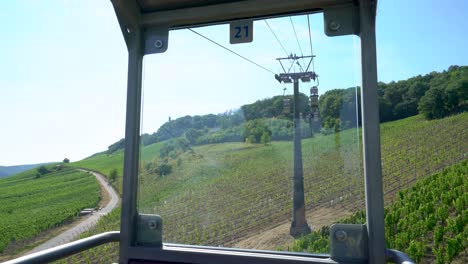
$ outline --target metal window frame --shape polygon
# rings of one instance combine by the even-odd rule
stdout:
[[[135,0],[111,0],[115,10],[128,50],[128,71],[126,117],[124,164],[120,243],[120,263],[126,263],[132,259],[142,259],[177,262],[222,263],[295,263],[303,262],[316,263],[337,263],[329,258],[323,258],[317,255],[304,256],[300,255],[242,250],[232,250],[217,248],[176,245],[165,245],[161,248],[148,248],[135,245],[137,219],[138,215],[137,207],[139,150],[142,84],[142,61],[145,54],[163,52],[167,47],[167,30],[172,29],[222,23],[231,20],[279,16],[337,8],[347,5],[357,5],[359,14],[357,25],[352,27],[352,33],[358,34],[361,40],[362,90],[361,94],[362,106],[362,129],[368,241],[368,263],[385,263],[386,257],[384,230],[384,215],[380,151],[380,139],[378,107],[375,26],[375,18],[376,0],[329,0],[255,0],[239,1],[206,6],[192,7],[184,9],[170,10],[148,13],[141,12],[141,8]],[[147,48],[149,39],[155,35],[165,41],[164,48],[159,51]]]

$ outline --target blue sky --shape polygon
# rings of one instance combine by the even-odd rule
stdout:
[[[75,161],[105,149],[124,135],[127,53],[110,1],[86,0],[37,1],[3,1],[0,5],[0,21],[3,26],[0,48],[0,118],[2,125],[0,136],[0,165],[9,165],[62,160],[65,156]],[[143,132],[154,132],[169,116],[173,118],[189,114],[219,113],[259,99],[282,94],[282,85],[278,84],[271,74],[227,52],[186,30],[170,33],[169,48],[165,54],[145,57]],[[385,82],[404,79],[420,74],[447,69],[451,65],[468,65],[467,19],[468,1],[460,0],[444,1],[399,1],[381,0],[379,4],[377,22],[378,79]],[[311,15],[311,21],[316,71],[320,77],[320,94],[329,89],[350,87],[360,84],[359,57],[359,39],[351,36],[330,38],[323,35],[322,15]],[[249,58],[275,72],[281,69],[274,58],[285,55],[264,22],[256,21],[254,25],[254,40],[251,44],[229,45],[228,25],[196,29],[201,33]],[[289,18],[267,20],[288,52],[300,54]],[[303,52],[309,54],[307,19],[303,16],[293,18]],[[300,86],[303,92],[307,92],[310,84]],[[287,93],[291,93],[291,87],[287,86]]]

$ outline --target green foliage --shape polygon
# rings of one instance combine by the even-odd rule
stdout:
[[[292,120],[292,115],[287,113],[293,113],[294,105],[293,95],[287,95],[285,96],[275,96],[270,98],[259,100],[251,104],[243,105],[241,109],[246,121],[264,118],[276,118],[287,119]],[[310,109],[308,101],[308,96],[302,93],[299,93],[299,112],[303,113],[306,117],[310,113]],[[283,100],[288,98],[291,103],[289,111],[285,111]]]
[[[66,168],[58,172],[51,172],[44,174],[40,179],[32,180],[35,176],[35,170],[28,171],[20,175],[14,176],[0,180],[0,199],[2,202],[0,205],[0,252],[3,252],[6,247],[12,243],[20,244],[46,230],[57,227],[76,216],[82,208],[89,207],[94,207],[100,199],[100,189],[95,177],[87,173],[81,172]]]
[[[179,154],[184,152],[190,149],[190,144],[186,138],[175,138],[177,139],[172,139],[165,142],[162,146],[160,150],[160,158],[165,158],[169,157],[173,159],[175,159]]]
[[[114,183],[117,179],[118,175],[117,169],[115,168],[113,168],[109,173],[109,179],[108,177],[109,184],[110,184]]]
[[[293,129],[294,125],[292,121],[291,120],[274,118],[269,118],[271,119],[263,119],[264,123],[271,132],[271,136],[272,140],[278,141],[279,140],[292,140],[293,136]]]
[[[445,102],[447,99],[444,90],[440,88],[433,88],[428,91],[421,99],[419,106],[419,111],[424,114],[424,116],[428,119],[442,118],[442,117],[446,116],[447,112],[445,106]]]
[[[270,133],[267,132],[269,131],[264,131],[261,137],[261,143],[265,145],[267,145],[271,142],[271,138]]]
[[[36,178],[39,178],[46,174],[50,173],[51,171],[44,165],[41,166],[37,168],[37,173],[35,175]]]
[[[422,241],[412,240],[411,241],[409,245],[409,246],[405,252],[407,252],[413,259],[416,263],[420,263],[420,262],[424,255],[425,250],[425,246]]]
[[[419,113],[423,114],[428,119],[441,118],[454,113],[459,113],[468,110],[468,67],[451,66],[448,70],[440,73],[435,72],[422,76],[421,75],[402,81],[378,84],[378,88],[380,117],[381,122],[392,121],[416,115]],[[360,112],[360,91],[355,88],[350,88],[346,89],[340,89],[330,90],[319,97],[319,107],[322,120],[322,125],[325,133],[331,133],[338,130],[356,126],[361,121],[356,119],[356,109]]]
[[[160,176],[165,176],[171,173],[172,171],[172,166],[166,163],[161,163],[156,169],[156,173]]]
[[[119,150],[124,148],[125,144],[125,139],[120,139],[120,140],[116,142],[109,146],[107,151],[105,152],[108,154],[112,154]]]
[[[42,175],[44,175],[50,172],[50,170],[45,166],[44,165],[40,166],[38,169],[37,167],[37,172]]]
[[[188,151],[178,156],[183,162],[183,166],[173,166],[171,177],[154,177],[154,174],[144,172],[145,164],[150,162],[159,165],[159,150],[164,142],[143,147],[140,157],[142,163],[139,208],[143,211],[163,215],[165,223],[165,242],[211,245],[225,245],[263,227],[290,219],[290,201],[292,161],[292,142],[273,142],[270,147],[237,143],[227,143],[192,147],[196,155]],[[383,181],[385,194],[397,191],[416,179],[422,178],[459,159],[467,149],[465,134],[468,112],[461,115],[428,122],[419,116],[381,125]],[[348,152],[355,155],[348,146],[358,144],[350,140],[357,131],[345,130],[338,133],[342,146],[340,153],[336,148],[336,135],[315,137],[303,140],[305,196],[307,209],[323,206],[330,201],[330,195],[345,193],[348,187],[354,190],[354,195],[363,195],[362,182],[349,181],[349,171],[342,170],[337,158]],[[116,167],[121,173],[124,153],[117,152],[112,155],[102,154],[70,165],[90,168],[104,172]],[[102,262],[118,262],[118,244],[114,243],[81,253],[67,263],[74,263],[90,259]],[[98,223],[98,227],[82,237],[119,229],[120,210],[115,210]],[[388,247],[406,251],[412,241],[408,232],[399,232],[394,240],[389,240]],[[326,238],[329,234],[329,227],[320,228],[316,239],[310,239],[309,243],[319,251],[328,253]],[[277,122],[277,126],[292,134],[292,121],[272,118],[264,120],[265,125],[272,130],[272,139],[276,131],[269,122]],[[400,217],[403,212],[392,214],[386,213],[386,220],[393,225],[410,228],[409,217]],[[364,223],[364,212],[357,212],[353,219],[347,219],[349,223]],[[423,208],[424,214],[435,215],[437,204]],[[446,249],[445,245],[431,248],[434,252],[439,249],[444,264]],[[409,202],[410,192],[401,191],[401,198]],[[458,193],[456,197],[465,197],[464,201],[468,201],[468,196]],[[115,187],[121,189],[121,176]],[[459,184],[461,179],[455,179],[451,184]],[[448,198],[455,204],[457,199]],[[421,221],[422,225],[427,226],[426,221]],[[432,199],[438,199],[436,192]],[[321,165],[311,168],[314,163]],[[426,203],[420,199],[419,205]],[[465,225],[465,238],[468,231]],[[408,215],[409,207],[404,209]],[[385,231],[391,235],[390,228]]]
[[[63,163],[68,163],[71,161],[67,158],[64,158]]]
[[[430,88],[421,99],[418,108],[421,113],[428,119],[442,118],[450,114],[465,111],[468,109],[468,69],[463,70],[458,70],[464,72],[459,75],[455,74],[456,77],[448,77],[446,81],[442,84],[436,85]]]
[[[204,134],[203,130],[196,129],[192,128],[190,128],[185,132],[185,136],[186,138],[190,143],[191,144],[195,144],[200,137]]]
[[[188,151],[180,154],[177,158],[183,160],[183,166],[175,166],[176,160],[169,160],[168,164],[173,165],[170,177],[155,177],[154,173],[145,173],[145,163],[152,162],[158,165],[164,161],[158,156],[164,141],[141,148],[141,168],[139,172],[139,211],[163,215],[165,223],[165,242],[211,245],[226,245],[260,229],[289,219],[291,210],[292,141],[273,141],[269,147],[236,143],[229,143],[193,146],[194,155]],[[468,113],[429,122],[418,116],[381,125],[383,181],[386,198],[409,184],[459,160],[467,150],[465,135]],[[304,164],[305,199],[307,210],[329,205],[332,198],[343,196],[343,205],[361,203],[364,192],[359,172],[350,170],[350,162],[357,160],[356,149],[360,141],[356,137],[357,131],[348,129],[329,136],[322,135],[302,140]],[[120,152],[113,155],[101,155],[73,164],[107,172],[112,168],[120,168],[124,158]],[[410,213],[410,207],[401,207],[400,212],[386,215],[396,228],[411,228],[411,221],[406,217],[399,217]],[[427,206],[425,200],[419,199],[423,214],[420,226],[415,225],[415,234],[421,233],[421,228],[426,226],[425,217],[428,213],[434,215],[438,205]],[[391,243],[398,244],[399,249],[406,251],[412,240],[409,232],[400,232]],[[104,231],[106,223],[118,230],[119,214],[105,219],[96,232]],[[89,256],[112,256],[116,253],[103,248],[92,252]],[[359,213],[349,222],[360,223],[365,221],[363,213]],[[454,203],[457,197],[462,197],[461,190],[455,189],[456,197],[452,200],[452,196],[444,198]],[[286,127],[290,120],[276,119],[281,127]],[[401,191],[402,197],[409,201],[411,194]],[[329,229],[323,228],[320,235],[329,235]],[[429,190],[424,191],[433,197],[440,197]],[[454,179],[449,186],[464,182]],[[270,129],[269,122],[268,118],[264,123]],[[417,214],[410,214],[413,220]],[[445,259],[445,245],[442,252]],[[389,244],[392,249],[397,247]],[[340,203],[337,210],[342,208]]]
[[[450,262],[462,251],[466,248],[468,221],[468,209],[464,207],[462,211],[456,209],[455,202],[459,192],[467,190],[468,182],[465,178],[468,173],[468,163],[466,160],[458,164],[454,165],[419,182],[411,188],[400,192],[399,198],[385,210],[385,220],[386,238],[388,246],[408,253],[418,264],[425,256],[427,248],[432,248],[432,252],[438,263]],[[308,235],[297,240],[291,250],[324,253],[328,250],[322,244],[328,243],[329,234],[322,231],[315,231]],[[363,219],[358,213],[348,218],[337,221],[339,223],[363,223]],[[449,198],[439,200],[438,197],[446,194]],[[433,205],[438,208],[434,212]]]
[[[336,89],[325,92],[319,99],[319,107],[322,120],[322,124],[324,131],[337,132],[341,130],[353,127],[357,127],[360,122],[357,118],[356,111],[360,111],[360,91],[355,87],[351,88],[345,89]]]
[[[436,72],[396,82],[378,84],[380,122],[386,122],[405,118],[422,113],[427,119],[441,118],[451,114],[458,113],[468,110],[468,66],[451,66],[448,70],[440,73]],[[286,95],[263,99],[250,104],[242,105],[240,109],[223,113],[198,116],[185,116],[166,122],[155,132],[151,134],[142,134],[140,138],[142,146],[146,146],[167,140],[184,136],[191,145],[197,145],[230,142],[243,142],[246,138],[242,133],[246,121],[251,121],[257,119],[283,120],[282,122],[292,122],[293,103],[289,107],[288,111],[284,110],[283,100],[288,99],[293,102],[293,95]],[[346,89],[336,89],[325,92],[319,99],[319,109],[323,128],[321,132],[325,134],[329,134],[361,125],[361,116],[360,87],[354,87]],[[292,138],[292,134],[289,123],[286,130],[282,124],[278,129],[270,127],[272,140],[288,140]],[[305,116],[310,115],[310,107],[307,95],[299,93],[299,111]],[[108,147],[106,154],[113,154],[124,148],[125,140],[121,139]],[[319,131],[321,127],[316,127],[313,131]],[[311,131],[306,133],[307,137],[311,135]],[[255,137],[257,142],[261,141],[259,137]]]
[[[263,142],[262,141],[262,137],[264,134],[271,139],[271,135],[272,133],[262,120],[258,119],[248,121],[245,126],[242,135],[246,142],[251,143]],[[266,142],[267,143],[270,141]]]
[[[206,131],[203,135],[196,139],[195,145],[211,144],[229,142],[240,142],[243,140],[242,135],[243,125],[239,125],[239,126],[232,127],[224,129],[220,129],[215,131]]]

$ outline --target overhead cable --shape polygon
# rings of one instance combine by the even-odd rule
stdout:
[[[307,15],[308,32],[309,33],[310,49],[311,55],[314,56],[312,42],[311,30],[310,25],[309,15]],[[312,68],[315,73],[315,71],[314,60],[312,56]]]
[[[194,33],[211,42],[228,51],[236,55],[253,64],[261,68],[266,71],[271,72],[269,73],[275,74],[274,72],[247,58],[232,50],[220,44],[213,40],[190,28],[187,29]]]
[[[294,24],[292,20],[292,18],[290,15],[289,19],[290,17],[291,26],[292,24],[293,31],[295,35],[298,46],[301,53],[301,56],[303,56],[303,54],[301,46],[298,38],[297,33],[295,29]],[[304,61],[303,62],[304,64]]]
[[[273,29],[272,29],[267,21],[268,20],[264,20],[264,21],[277,41],[278,43],[281,47],[285,53],[288,58],[289,54],[282,44],[278,37],[277,36],[274,32]]]

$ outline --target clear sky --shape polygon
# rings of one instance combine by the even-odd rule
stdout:
[[[1,39],[0,44],[0,166],[62,160],[66,156],[75,162],[105,148],[124,136],[127,57],[127,51],[110,0],[18,0],[0,2]],[[272,74],[239,58],[186,30],[170,33],[169,51],[162,55],[153,55],[145,58],[144,88],[144,119],[142,131],[152,133],[169,117],[174,118],[185,115],[219,113],[259,99],[282,94],[283,86],[277,83]],[[387,82],[446,69],[451,65],[468,65],[468,20],[466,16],[468,1],[463,0],[439,1],[380,0],[377,19],[378,71],[380,81]],[[359,85],[359,39],[355,37],[324,37],[322,15],[312,15],[311,22],[314,54],[316,55],[315,69],[320,78],[320,93],[332,88],[344,88]],[[196,29],[203,34],[277,73],[281,69],[274,58],[286,55],[263,20],[254,23],[254,40],[251,44],[229,45],[228,25]],[[287,51],[297,54],[301,53],[288,18],[267,20]],[[304,54],[310,53],[306,16],[292,18]],[[303,85],[300,90],[306,93],[310,85]],[[291,87],[287,86],[287,93],[291,93]]]

